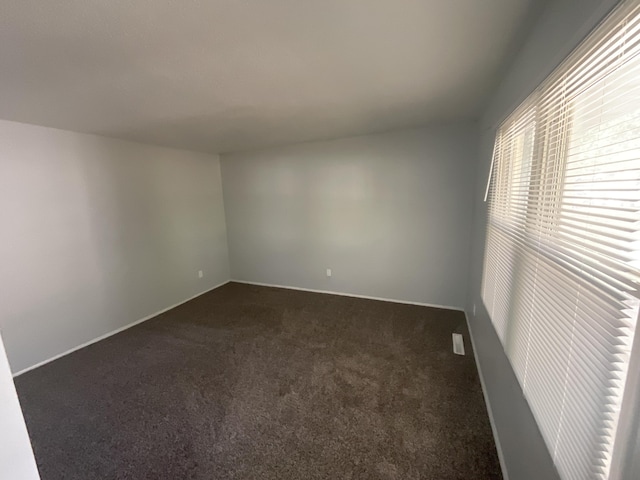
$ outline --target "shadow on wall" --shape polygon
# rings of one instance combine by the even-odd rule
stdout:
[[[228,264],[218,158],[211,156],[138,144],[9,122],[0,121],[0,219],[4,229],[0,244],[3,300],[0,304],[0,324],[13,371],[24,369],[181,301],[228,279]],[[205,272],[204,279],[198,279],[198,269]]]
[[[194,177],[189,170],[168,158],[165,152],[157,151],[151,156],[145,155],[147,147],[128,144],[115,144],[113,150],[98,156],[92,155],[91,148],[78,141],[78,158],[91,158],[81,163],[84,174],[90,232],[100,283],[105,319],[113,329],[159,309],[158,298],[172,298],[178,301],[173,291],[175,275],[183,270],[185,265],[192,266],[191,272],[197,272],[197,262],[192,257],[198,246],[193,231],[197,213],[190,211],[188,194],[193,188],[193,180],[202,182],[202,177]]]
[[[464,305],[468,263],[476,133],[474,124],[455,124],[446,126],[411,130],[223,155],[222,162],[232,277],[241,280],[460,307]],[[330,280],[324,275],[327,268],[335,270]]]

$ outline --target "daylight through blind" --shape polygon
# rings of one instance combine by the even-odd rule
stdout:
[[[640,0],[623,2],[578,48],[500,127],[496,139],[488,202],[487,236],[482,291],[483,299],[562,479],[608,479],[614,443],[639,308],[640,260]]]

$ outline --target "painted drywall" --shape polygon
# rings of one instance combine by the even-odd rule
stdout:
[[[144,0],[77,1],[3,0],[0,18],[1,45],[0,108],[2,118],[174,147],[217,153],[370,133],[423,125],[427,122],[475,118],[498,75],[498,71],[535,0],[318,0],[314,1]]]
[[[188,298],[229,279],[229,272],[222,190],[218,156],[151,146],[6,121],[0,121],[0,290],[0,323],[12,371],[17,372]],[[203,270],[204,278],[198,278],[198,270]]]
[[[555,480],[558,475],[530,410],[481,299],[480,292],[485,239],[486,205],[483,201],[497,125],[544,79],[617,2],[612,0],[558,0],[549,3],[534,26],[527,40],[505,75],[504,79],[487,106],[482,120],[477,181],[475,191],[476,210],[474,220],[472,257],[468,297],[466,309],[486,389],[506,472],[511,480]]]
[[[24,420],[16,392],[1,336],[0,337],[0,478],[16,480],[40,480],[32,449]]]
[[[465,300],[476,151],[476,127],[471,123],[295,145],[278,148],[222,155],[222,172],[232,278],[238,280],[330,291],[457,307],[463,307]],[[332,277],[326,277],[326,268],[332,269]]]

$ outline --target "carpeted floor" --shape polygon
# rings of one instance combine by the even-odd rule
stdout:
[[[231,283],[142,324],[16,378],[16,384],[43,480],[141,479],[261,479],[384,479],[485,480],[502,478],[462,312]],[[466,357],[452,354],[451,333],[457,329],[465,334]]]

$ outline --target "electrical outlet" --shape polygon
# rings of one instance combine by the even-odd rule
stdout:
[[[476,305],[474,302],[473,307],[473,315],[475,318],[476,312]]]
[[[198,272],[198,278],[203,278],[203,272],[204,271],[200,270]]]
[[[329,268],[327,268],[326,271],[326,275],[327,277],[331,277],[332,275],[332,270]]]

